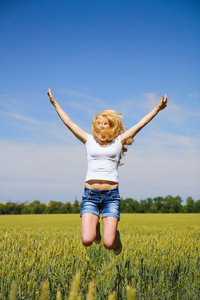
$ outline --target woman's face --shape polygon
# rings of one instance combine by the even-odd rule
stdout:
[[[110,128],[109,120],[105,117],[101,116],[99,116],[96,120],[97,124],[98,123],[102,129]]]

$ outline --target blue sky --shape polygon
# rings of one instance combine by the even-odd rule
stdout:
[[[84,145],[77,141],[58,118],[46,95],[49,86],[52,90],[54,97],[75,123],[90,133],[92,118],[102,109],[114,109],[124,114],[126,128],[132,126],[159,103],[162,94],[168,93],[168,106],[146,127],[138,134],[123,161],[124,165],[119,168],[120,184],[120,193],[123,198],[130,197],[138,200],[157,196],[180,195],[184,201],[190,195],[196,200],[200,199],[200,167],[200,138],[199,133],[200,121],[200,5],[198,0],[159,0],[143,1],[95,0],[91,1],[65,0],[17,1],[0,1],[0,64],[1,68],[0,77],[0,202],[19,202],[39,200],[46,203],[50,200],[74,202],[75,197],[81,202],[86,172],[86,158]]]

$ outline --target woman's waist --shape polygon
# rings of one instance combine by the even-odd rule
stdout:
[[[105,180],[92,179],[85,182],[85,188],[91,189],[93,190],[97,190],[101,191],[106,190],[110,190],[118,188],[118,184],[117,182]]]

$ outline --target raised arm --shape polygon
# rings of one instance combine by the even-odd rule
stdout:
[[[87,140],[88,134],[89,133],[84,132],[81,128],[74,123],[73,123],[69,117],[63,110],[53,97],[51,91],[49,87],[47,94],[49,97],[51,103],[54,107],[60,118],[63,122],[68,128],[79,140],[85,144]]]
[[[144,117],[135,125],[126,131],[121,135],[121,142],[129,138],[133,138],[139,131],[155,117],[159,111],[164,109],[167,105],[167,96],[165,93],[165,97],[163,96],[158,106],[154,108],[151,112]]]

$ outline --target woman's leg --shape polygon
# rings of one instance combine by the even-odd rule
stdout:
[[[117,233],[117,231],[118,219],[114,217],[104,217],[103,220],[104,233],[103,240],[104,245],[106,249],[111,250],[118,251],[122,246],[119,236]]]
[[[83,213],[82,216],[82,241],[83,245],[87,247],[92,245],[93,241],[95,240],[99,241],[100,237],[98,233],[97,232],[97,226],[99,219],[100,218],[96,215],[91,213]]]

